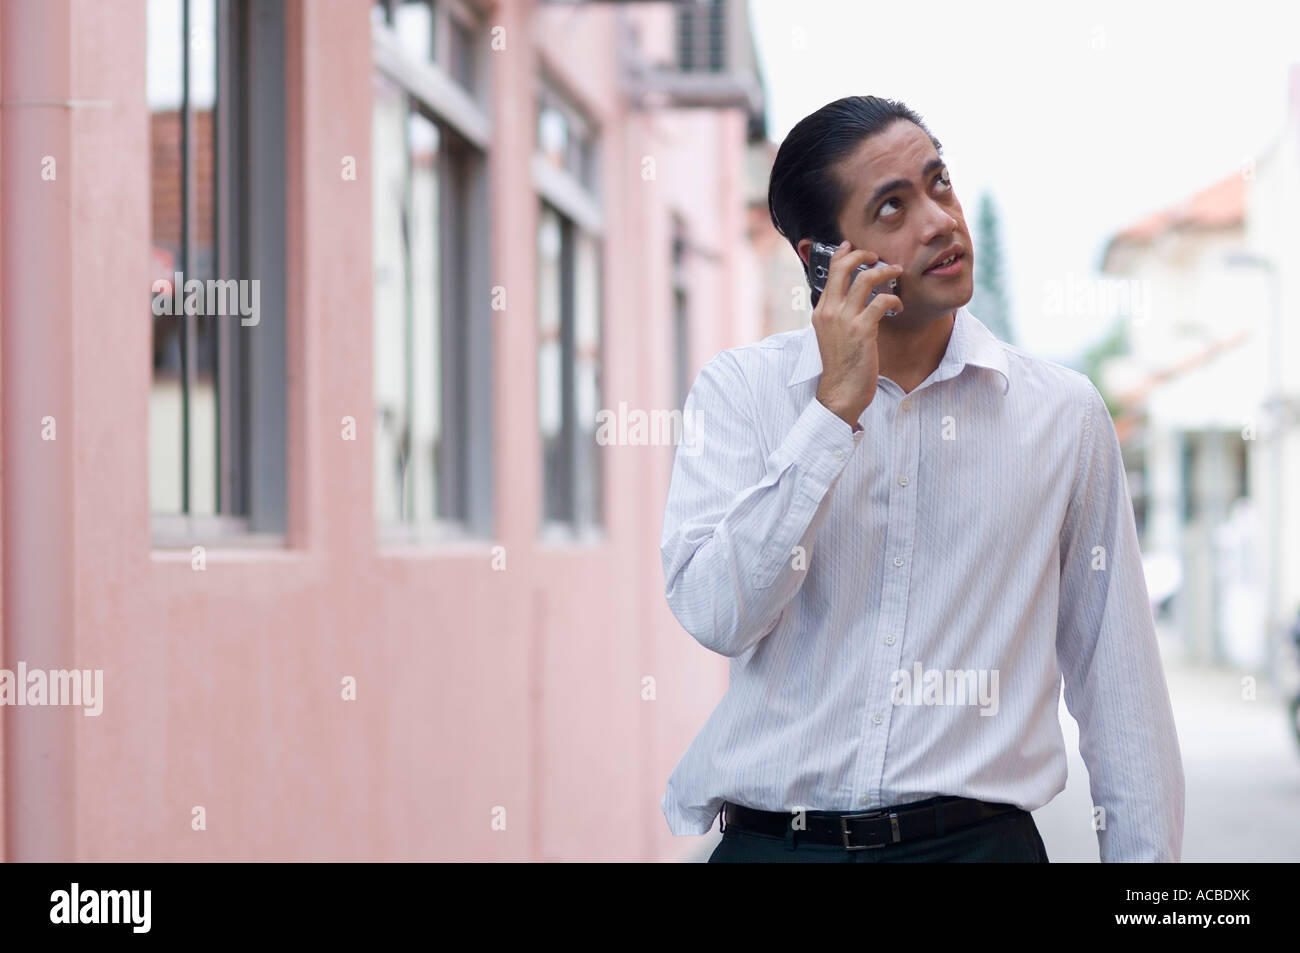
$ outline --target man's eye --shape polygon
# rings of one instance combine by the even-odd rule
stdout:
[[[936,177],[936,181],[944,186],[946,190],[951,190],[952,187],[948,172],[945,171]],[[878,212],[878,216],[888,217],[892,217],[892,213],[886,213],[885,210],[890,204],[899,202],[896,198],[891,198],[882,203]]]

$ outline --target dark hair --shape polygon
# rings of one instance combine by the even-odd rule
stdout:
[[[902,102],[873,96],[849,96],[827,104],[798,122],[781,143],[774,160],[769,183],[768,202],[772,223],[797,252],[800,239],[811,238],[835,244],[843,240],[837,221],[840,210],[847,199],[847,186],[835,173],[835,166],[855,152],[862,141],[901,120],[912,122],[928,135],[937,152],[942,153],[941,144],[929,131],[920,116]],[[811,301],[815,308],[819,295],[815,290]],[[800,258],[807,279],[809,269]]]

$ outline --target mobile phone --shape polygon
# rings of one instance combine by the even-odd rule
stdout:
[[[836,250],[837,246],[814,240],[810,255],[810,276],[812,285],[819,295],[824,292],[825,284],[829,274],[830,260]],[[897,295],[899,291],[899,278],[892,278],[887,283],[874,287],[868,296],[867,303],[869,304],[876,294],[883,292]],[[849,280],[850,288],[859,273],[865,272],[878,265],[889,264],[879,259],[874,265],[861,264],[855,269]],[[894,316],[898,312],[887,310],[885,316]]]

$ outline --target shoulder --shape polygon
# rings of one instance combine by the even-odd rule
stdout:
[[[815,343],[815,333],[811,325],[776,333],[759,340],[719,351],[710,361],[726,360],[733,362],[746,369],[759,365],[769,365],[796,358],[809,338]]]
[[[805,327],[776,333],[757,341],[725,349],[714,355],[704,366],[702,370],[732,381],[744,380],[751,395],[768,392],[775,385],[783,388],[795,368],[800,356],[808,346],[817,348],[815,332],[809,324]]]
[[[1050,407],[1065,419],[1070,419],[1083,426],[1089,417],[1095,417],[1098,411],[1108,414],[1104,400],[1092,380],[1085,374],[1064,364],[1031,354],[1012,344],[998,341],[1005,354],[1012,379],[1026,391],[1035,405]]]
[[[1012,377],[1027,395],[1021,398],[1045,410],[1056,423],[1055,428],[1063,447],[1068,447],[1073,464],[1073,492],[1078,493],[1083,473],[1095,466],[1107,467],[1121,464],[1109,408],[1094,382],[1085,374],[1066,365],[1030,354],[1017,347],[1004,343]]]

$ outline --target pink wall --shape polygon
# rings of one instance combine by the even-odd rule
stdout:
[[[69,31],[68,5],[21,2],[3,5],[3,55],[0,65],[6,108],[1,110],[3,159],[3,248],[0,254],[4,324],[2,396],[4,459],[4,603],[6,667],[21,658],[34,667],[63,666],[73,647],[76,617],[75,492],[77,472],[91,446],[78,444],[73,376],[73,317],[88,298],[83,285],[96,266],[74,267],[71,260],[85,240],[78,230],[89,185],[77,175],[73,143],[105,121],[82,110],[40,103],[65,101],[79,94],[72,87],[71,64],[81,53]],[[75,840],[75,767],[72,755],[76,727],[72,710],[16,708],[4,711],[6,855],[67,856]],[[56,420],[58,440],[41,441],[41,420],[48,415]],[[40,179],[43,156],[56,158],[54,181]],[[51,37],[39,47],[19,41],[34,32]],[[39,787],[39,796],[21,796],[25,786]]]
[[[721,348],[757,335],[757,313],[738,317],[731,279],[743,250],[743,117],[738,113],[638,114],[617,99],[612,10],[540,11],[531,0],[498,3],[490,22],[506,27],[507,50],[492,54],[494,137],[491,162],[494,283],[507,287],[508,309],[497,313],[497,539],[424,550],[378,548],[373,540],[371,419],[370,56],[369,0],[288,0],[289,548],[278,552],[208,548],[206,572],[192,571],[189,552],[151,550],[147,469],[151,331],[140,303],[150,278],[144,0],[5,0],[0,28],[4,98],[108,100],[105,107],[0,110],[3,353],[2,666],[103,668],[105,709],[97,719],[74,709],[0,708],[0,844],[8,860],[678,860],[700,842],[671,836],[658,806],[668,774],[726,685],[726,666],[682,632],[665,605],[658,544],[672,448],[607,447],[607,540],[595,546],[537,544],[541,497],[535,335],[536,196],[530,180],[532,90],[539,45],[602,122],[607,226],[605,406],[672,407],[669,209],[685,214],[698,241],[715,243],[722,262],[692,261],[695,368]],[[39,156],[58,156],[58,182],[40,182]],[[40,418],[57,416],[58,441],[40,441]],[[641,181],[641,156],[657,156],[658,180]],[[340,178],[341,156],[358,157],[357,181]],[[340,679],[356,676],[358,700],[340,700]],[[356,442],[339,439],[343,416],[360,422]],[[506,546],[507,571],[491,570],[493,545]],[[641,700],[642,676],[656,677],[657,701]],[[206,808],[207,831],[191,830],[193,806]],[[494,807],[507,809],[507,830],[492,830]]]
[[[4,710],[0,707],[0,860],[7,856],[6,843],[6,803],[5,799],[6,781],[6,722]],[[4,301],[5,293],[3,248],[4,244],[4,122],[0,115],[0,330],[4,327]],[[6,664],[5,628],[4,621],[6,609],[4,595],[5,561],[4,557],[5,501],[0,492],[0,668]],[[4,27],[4,17],[0,15],[0,102],[3,102],[5,87],[3,71]],[[0,333],[0,408],[4,407],[4,362],[3,333]],[[0,488],[4,481],[4,418],[0,411]]]

